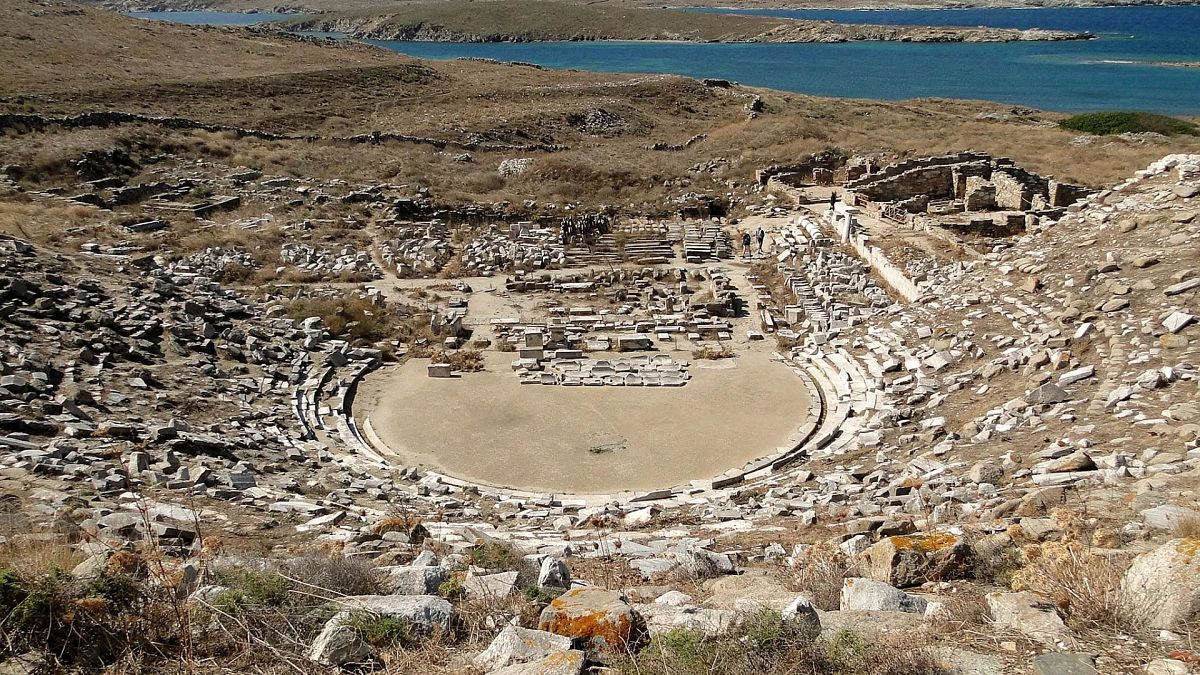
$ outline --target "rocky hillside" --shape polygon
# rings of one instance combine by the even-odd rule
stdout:
[[[410,4],[381,11],[376,10],[325,14],[283,22],[290,30],[336,32],[366,39],[465,42],[518,42],[610,40],[658,40],[700,42],[756,42],[797,43],[862,41],[951,42],[991,42],[1086,39],[1091,35],[1058,31],[978,28],[883,26],[795,20],[737,15],[719,15],[658,9],[644,9],[530,0],[479,3],[450,0],[442,2]]]

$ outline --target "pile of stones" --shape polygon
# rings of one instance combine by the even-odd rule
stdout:
[[[345,244],[333,250],[319,248],[300,243],[285,243],[280,249],[280,260],[286,265],[290,265],[302,273],[316,275],[321,278],[339,278],[347,275],[362,279],[379,279],[382,275],[382,271],[367,251],[360,251],[350,244]]]

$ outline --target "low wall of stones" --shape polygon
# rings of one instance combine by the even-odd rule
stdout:
[[[847,220],[836,221],[833,226],[840,240],[848,244],[861,259],[897,294],[906,302],[911,303],[916,301],[923,295],[914,282],[899,268],[890,262],[883,250],[869,244],[867,237],[861,234],[846,231],[851,226]]]
[[[266,140],[330,141],[373,144],[395,142],[429,145],[440,148],[449,147],[466,150],[513,152],[541,151],[550,152],[565,150],[566,146],[542,144],[523,145],[493,144],[414,136],[389,132],[376,132],[342,137],[337,136],[325,137],[314,135],[283,134],[231,125],[208,123],[181,117],[165,116],[154,116],[116,111],[97,111],[62,117],[53,117],[34,114],[0,114],[0,131],[13,131],[19,133],[44,130],[53,127],[69,129],[96,128],[128,124],[149,124],[177,130],[200,130],[214,132],[232,132],[241,137],[256,138]]]
[[[965,151],[956,154],[910,159],[886,166],[879,171],[848,182],[845,187],[852,190],[856,190],[870,186],[878,182],[897,177],[912,170],[954,165],[970,162],[987,161],[991,159],[990,155],[981,152]]]

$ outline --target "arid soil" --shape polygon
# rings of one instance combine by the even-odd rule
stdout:
[[[520,385],[502,354],[490,359],[486,373],[464,373],[459,380],[426,378],[425,361],[415,360],[367,378],[359,392],[361,411],[401,464],[419,466],[478,482],[526,490],[588,494],[651,490],[711,478],[787,444],[789,436],[807,419],[808,394],[797,377],[784,365],[769,362],[767,348],[736,359],[693,369],[693,380],[683,388],[581,387],[568,388]]]

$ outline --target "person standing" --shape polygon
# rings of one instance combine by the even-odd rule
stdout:
[[[836,204],[838,200],[838,196],[836,191],[831,191],[829,204],[829,208],[831,211],[835,209]]]
[[[742,257],[746,258],[751,256],[751,233],[747,230],[742,231]]]
[[[758,250],[759,254],[763,254],[763,248],[766,234],[764,229],[760,225],[757,229],[755,234],[757,242]]]

